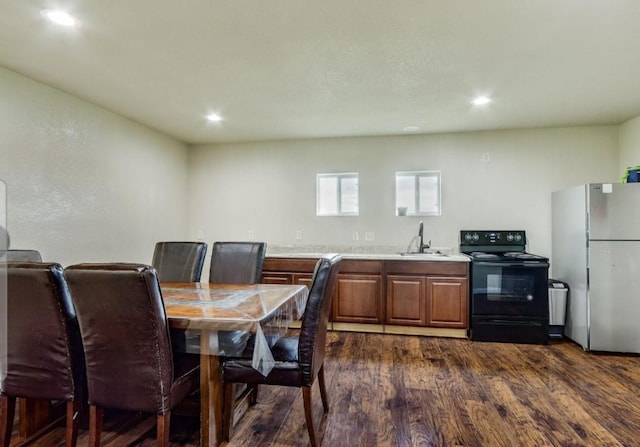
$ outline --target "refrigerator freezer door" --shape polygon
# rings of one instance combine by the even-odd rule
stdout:
[[[628,184],[591,184],[587,185],[589,193],[589,239],[594,240],[640,240],[640,187],[640,183],[630,183]]]
[[[589,294],[590,308],[590,349],[596,351],[603,351],[640,353],[640,241],[591,241],[589,250],[590,268]]]

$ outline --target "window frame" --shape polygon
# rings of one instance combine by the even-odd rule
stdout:
[[[428,170],[420,171],[397,171],[395,174],[395,195],[396,215],[398,215],[398,208],[409,204],[399,204],[398,189],[398,177],[413,177],[413,208],[408,206],[406,216],[438,216],[442,215],[442,177],[440,171]],[[436,178],[436,192],[435,190],[436,202],[436,210],[432,211],[424,210],[420,209],[421,198],[420,179],[425,178]]]
[[[319,217],[354,216],[359,216],[359,191],[360,185],[358,172],[345,172],[341,173],[320,173],[316,174],[316,216]],[[338,209],[336,213],[321,213],[321,202],[320,179],[333,178],[337,180],[336,197],[336,201]],[[345,198],[342,193],[342,181],[345,179],[355,179],[356,183],[356,212],[351,212],[343,211],[344,201]]]

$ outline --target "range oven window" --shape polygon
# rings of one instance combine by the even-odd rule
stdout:
[[[472,266],[472,312],[476,315],[530,316],[543,315],[548,311],[548,263],[533,264],[474,262]]]
[[[486,292],[488,301],[504,301],[527,302],[533,300],[534,288],[534,275],[517,273],[511,274],[508,272],[502,272],[497,274],[487,273],[487,283]]]

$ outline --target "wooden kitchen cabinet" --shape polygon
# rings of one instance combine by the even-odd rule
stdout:
[[[465,329],[468,327],[468,264],[459,262],[399,261],[387,261],[386,266],[386,280],[387,294],[386,298],[387,314],[386,323],[392,325],[417,326],[440,328]]]
[[[424,335],[467,336],[469,297],[468,284],[469,264],[465,262],[439,261],[344,259],[342,263],[333,298],[331,317],[334,329]],[[303,258],[266,258],[261,282],[275,284],[301,284],[311,286],[312,276],[317,259]]]
[[[292,279],[292,274],[290,273],[263,272],[261,280],[261,283],[266,284],[283,284],[281,285],[293,284]]]
[[[302,258],[266,258],[263,266],[263,270],[261,278],[261,283],[268,284],[298,284],[310,287],[313,273],[318,259]]]
[[[468,281],[466,277],[426,277],[426,295],[427,319],[426,324],[432,327],[455,328],[468,328]]]
[[[305,285],[310,290],[311,286],[313,278],[313,273],[293,273],[292,278],[292,284],[297,285]]]
[[[416,326],[423,326],[427,324],[427,284],[426,277],[422,276],[398,275],[386,275],[386,282],[387,289],[386,302],[386,323],[390,324]]]
[[[340,323],[351,323],[382,324],[384,318],[383,295],[383,261],[355,260],[343,260],[341,266],[333,298],[332,321]]]
[[[383,324],[382,285],[382,275],[346,274],[339,274],[333,298],[333,316],[332,321],[346,323],[358,323]]]

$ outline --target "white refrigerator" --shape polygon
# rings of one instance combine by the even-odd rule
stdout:
[[[598,184],[576,186],[552,194],[552,234],[551,277],[568,283],[569,289],[564,335],[582,346],[585,350],[636,353],[640,353],[640,183],[612,184]]]

